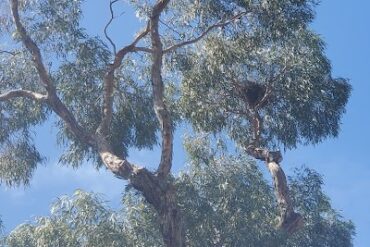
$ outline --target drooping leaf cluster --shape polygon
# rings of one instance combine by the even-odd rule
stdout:
[[[8,185],[12,185],[27,184],[36,167],[42,160],[42,155],[37,151],[32,139],[32,127],[40,124],[45,120],[49,111],[46,107],[35,101],[24,98],[17,98],[11,101],[0,102],[0,183],[4,182]],[[25,88],[26,84],[28,90],[43,91],[38,83],[39,79],[36,75],[36,71],[28,60],[27,55],[19,54],[15,57],[8,54],[0,54],[0,92],[6,92],[9,90]]]
[[[184,216],[186,231],[186,241],[189,246],[296,246],[352,246],[352,238],[354,234],[354,228],[352,223],[344,220],[331,206],[329,199],[322,191],[322,177],[314,171],[306,168],[297,170],[294,176],[290,180],[292,187],[292,195],[297,204],[297,209],[305,218],[305,226],[295,234],[287,236],[273,227],[276,222],[275,202],[273,191],[265,180],[254,162],[242,155],[229,156],[222,154],[204,138],[198,138],[193,140],[186,145],[190,155],[189,166],[187,171],[180,174],[176,181],[176,185],[178,189],[178,202]],[[158,227],[158,220],[154,209],[134,190],[129,189],[124,195],[122,211],[114,211],[108,208],[99,197],[79,190],[71,197],[62,197],[52,206],[51,216],[39,219],[35,224],[27,224],[21,225],[11,232],[6,240],[9,247],[22,246],[26,243],[31,247],[41,242],[47,246],[54,246],[58,244],[65,246],[163,246]]]

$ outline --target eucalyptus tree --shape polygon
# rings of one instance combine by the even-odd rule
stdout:
[[[226,132],[252,156],[266,161],[273,176],[280,208],[280,226],[289,232],[294,231],[301,221],[301,216],[294,212],[284,174],[279,164],[282,155],[269,149],[280,147],[292,148],[299,143],[316,143],[328,136],[335,136],[338,132],[339,121],[349,94],[349,87],[345,80],[332,78],[330,64],[325,56],[322,40],[307,27],[313,18],[315,1],[307,0],[260,1],[238,0],[227,1],[171,0],[155,0],[129,1],[144,25],[130,44],[118,47],[109,36],[109,25],[114,19],[114,5],[119,1],[113,0],[109,4],[111,16],[104,31],[106,40],[88,35],[80,24],[82,13],[81,0],[10,0],[1,2],[1,33],[3,42],[0,55],[0,105],[1,181],[9,185],[27,184],[37,166],[43,159],[32,141],[32,128],[47,121],[55,121],[60,143],[66,147],[60,162],[77,166],[87,159],[93,160],[97,167],[105,166],[119,178],[127,180],[156,209],[164,242],[168,246],[185,246],[183,220],[176,201],[176,190],[171,174],[173,147],[173,134],[176,124],[183,119],[189,119],[197,129],[216,132]],[[156,171],[151,171],[127,160],[129,147],[152,148],[157,142],[161,139],[161,158]],[[171,101],[180,99],[180,105]]]
[[[245,18],[238,19],[238,24],[225,26],[217,32],[210,34],[194,46],[177,51],[173,58],[176,68],[180,70],[182,75],[180,108],[185,116],[198,130],[217,133],[227,133],[236,144],[252,157],[265,162],[272,176],[280,212],[280,219],[278,226],[292,233],[302,225],[302,216],[294,211],[294,205],[290,197],[285,174],[280,165],[282,155],[279,149],[293,149],[298,145],[316,144],[328,137],[336,137],[339,131],[341,118],[350,93],[350,86],[345,78],[334,78],[331,73],[331,65],[325,54],[325,46],[320,36],[311,30],[309,26],[314,17],[314,7],[318,1],[274,0],[272,1],[215,1],[209,4],[208,8],[194,8],[194,15],[200,20],[212,20],[241,11],[247,12]],[[183,11],[182,6],[178,11]]]
[[[222,154],[204,138],[197,138],[186,144],[191,157],[187,171],[181,173],[176,179],[175,183],[178,190],[178,200],[186,228],[185,239],[187,245],[196,247],[213,246],[233,247],[238,246],[303,246],[340,246],[351,247],[354,228],[350,221],[345,221],[331,206],[329,200],[322,190],[322,177],[308,168],[298,169],[290,180],[292,196],[298,209],[305,217],[306,223],[303,228],[289,236],[271,226],[276,220],[276,204],[272,190],[254,162],[247,156],[238,154],[233,156]],[[158,227],[156,210],[132,189],[128,189],[123,197],[122,209],[115,211],[106,206],[101,198],[93,194],[77,190],[72,196],[61,196],[52,206],[50,216],[38,218],[36,222],[18,225],[5,239],[8,247],[26,246],[30,247],[43,246],[92,246],[96,247],[133,246],[137,247],[154,246],[164,246]]]

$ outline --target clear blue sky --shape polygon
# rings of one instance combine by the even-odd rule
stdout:
[[[317,11],[317,17],[312,26],[314,30],[321,34],[327,44],[327,54],[332,62],[334,75],[349,78],[353,87],[352,96],[343,119],[342,130],[338,138],[328,140],[319,145],[303,147],[287,152],[283,164],[289,176],[294,167],[298,167],[303,164],[315,169],[324,175],[325,190],[332,200],[333,206],[342,213],[346,219],[350,219],[355,223],[357,234],[354,242],[356,247],[365,247],[370,246],[370,161],[367,155],[370,153],[370,82],[370,1],[362,0],[343,1],[333,0],[323,0]],[[58,166],[55,158],[60,151],[55,148],[55,132],[48,124],[37,129],[37,141],[40,148],[49,158],[44,166],[40,166],[31,182],[31,187],[12,189],[0,187],[0,213],[8,231],[18,224],[37,216],[48,214],[50,203],[62,194],[70,194],[78,188],[105,194],[107,200],[112,201],[112,206],[118,207],[124,184],[106,171],[97,171],[87,164],[77,170]],[[107,1],[90,1],[85,7],[86,11],[84,24],[92,34],[100,34],[108,17]],[[117,19],[112,29],[112,35],[118,43],[128,42],[139,26],[130,10],[126,10],[124,15]],[[155,153],[151,152],[131,150],[131,159],[137,163],[155,165],[158,157]],[[176,143],[175,158],[176,170],[180,169],[184,163],[181,141],[177,139]],[[177,137],[182,135],[178,132]]]

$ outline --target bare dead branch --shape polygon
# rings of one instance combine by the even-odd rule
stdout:
[[[17,89],[19,90],[12,90],[2,94],[0,94],[0,102],[2,101],[6,101],[15,98],[28,98],[36,101],[45,102],[47,99],[47,95],[42,94],[35,92],[27,90]]]
[[[246,12],[241,12],[227,20],[228,21],[222,21],[210,26],[201,34],[196,38],[173,45],[163,50],[164,53],[167,53],[175,50],[181,47],[192,44],[197,42],[207,35],[208,33],[214,29],[219,27],[223,27],[228,25],[238,19],[239,19],[246,14],[248,13]]]
[[[106,38],[109,42],[112,45],[114,54],[116,54],[116,46],[112,39],[109,36],[107,31],[112,22],[113,22],[114,18],[114,14],[113,7],[114,3],[118,2],[118,0],[111,0],[109,5],[110,15],[111,15],[109,20],[107,24],[105,25],[104,30],[104,34]]]
[[[20,53],[16,52],[3,50],[0,50],[0,54],[3,53],[4,54],[8,54],[14,56]]]

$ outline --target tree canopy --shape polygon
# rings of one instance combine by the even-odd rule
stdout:
[[[155,208],[159,218],[160,231],[167,246],[184,246],[186,230],[176,197],[178,189],[171,174],[173,150],[173,134],[179,123],[191,123],[196,132],[209,132],[227,136],[245,153],[259,160],[265,161],[273,179],[279,217],[278,226],[289,234],[302,227],[304,216],[295,211],[296,200],[290,194],[285,174],[280,166],[282,155],[279,149],[293,148],[300,144],[316,144],[325,138],[338,136],[341,118],[350,93],[350,87],[346,79],[333,77],[323,41],[310,27],[318,1],[312,0],[216,0],[155,0],[126,1],[134,10],[143,27],[127,45],[117,45],[109,35],[109,27],[116,15],[113,8],[120,1],[112,0],[109,5],[111,16],[101,36],[90,36],[81,25],[83,0],[10,0],[1,2],[0,53],[0,182],[10,186],[28,184],[37,165],[45,159],[33,142],[33,128],[48,121],[54,122],[57,129],[59,144],[66,149],[60,158],[60,162],[76,167],[88,159],[98,168],[104,166],[119,178],[127,180]],[[161,148],[160,161],[155,172],[128,161],[129,148],[151,148],[159,144]]]
[[[354,227],[350,221],[346,221],[332,208],[329,200],[322,190],[322,177],[316,172],[305,167],[296,170],[294,176],[290,178],[291,190],[297,209],[305,216],[306,224],[302,229],[288,237],[284,233],[272,227],[272,222],[276,221],[276,208],[273,191],[253,161],[245,155],[236,155],[232,156],[221,154],[203,139],[197,138],[187,144],[191,159],[186,172],[182,172],[176,179],[180,208],[185,216],[186,234],[186,242],[188,246],[303,246],[352,246],[352,238],[354,234]],[[100,196],[78,190],[71,196],[62,196],[52,206],[50,216],[38,218],[36,222],[21,224],[7,236],[6,241],[8,247],[29,246],[136,246],[164,246],[158,230],[156,212],[139,194],[129,188],[124,192],[122,210],[111,210]]]

